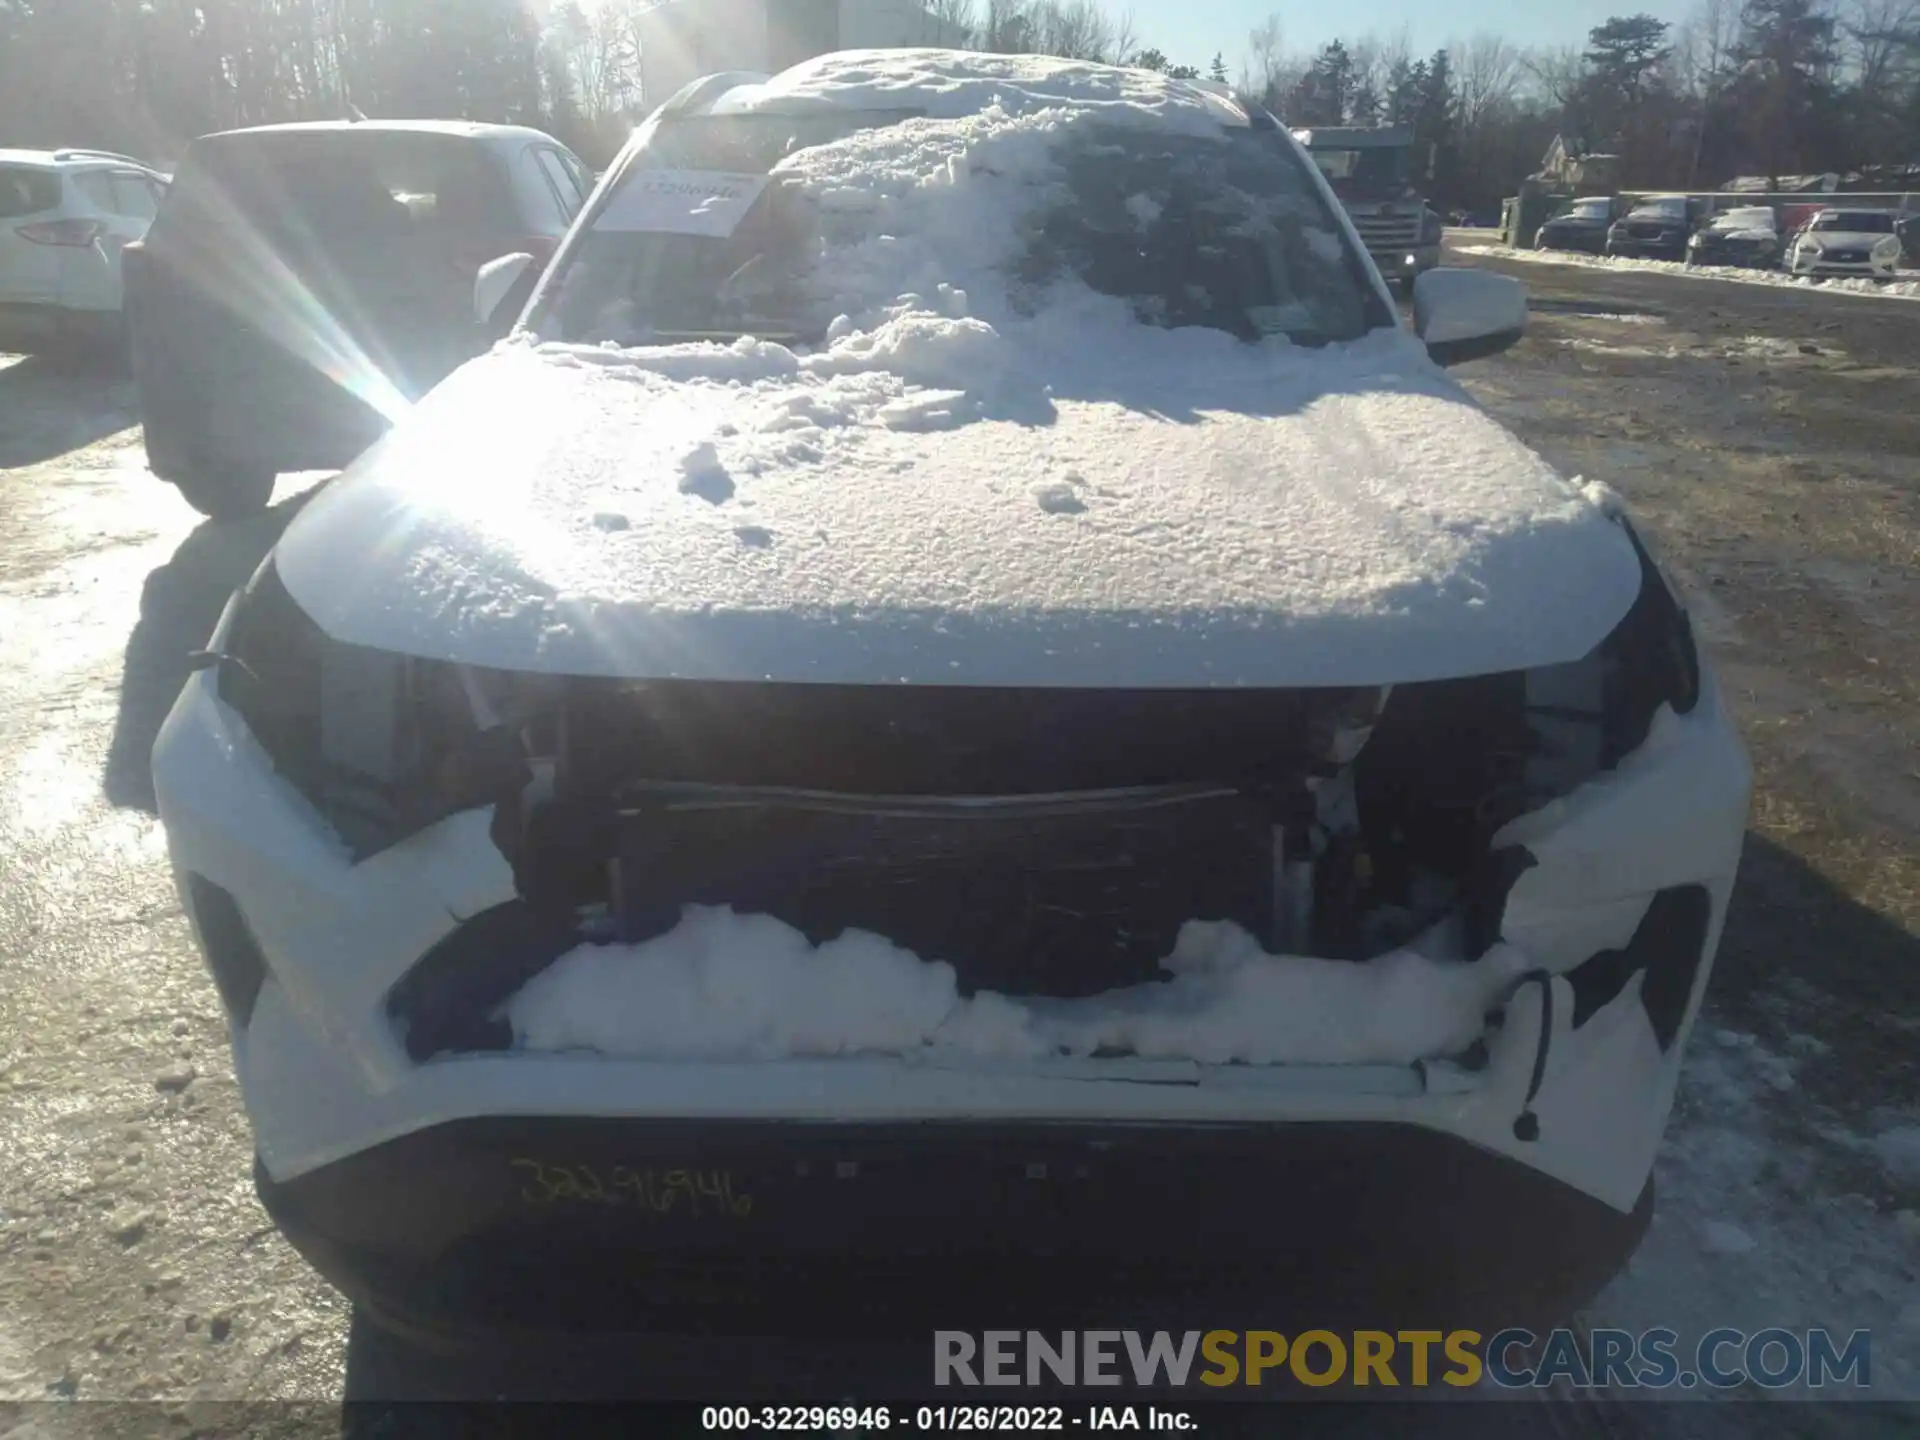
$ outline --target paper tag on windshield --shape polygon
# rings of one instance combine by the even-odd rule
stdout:
[[[731,236],[769,183],[768,176],[726,172],[641,170],[633,174],[610,198],[594,227],[601,230],[705,236],[723,238]]]

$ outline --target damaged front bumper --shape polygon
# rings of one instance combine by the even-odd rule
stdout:
[[[1649,1175],[1733,886],[1746,815],[1750,773],[1710,674],[1686,716],[1663,712],[1645,746],[1571,795],[1513,821],[1501,837],[1533,860],[1506,893],[1500,935],[1535,967],[1498,1009],[1475,1056],[1405,1065],[1258,1066],[1083,1058],[1019,1062],[870,1058],[690,1063],[496,1050],[415,1055],[391,1020],[392,997],[427,954],[465,940],[513,965],[516,880],[481,809],[454,814],[358,859],[276,769],[205,670],[188,683],[155,748],[155,777],[177,874],[232,1019],[235,1064],[256,1136],[263,1197],[289,1235],[335,1283],[424,1328],[566,1324],[647,1329],[681,1310],[687,1292],[738,1299],[765,1316],[859,1258],[861,1293],[900,1298],[971,1277],[984,1301],[1043,1259],[1064,1277],[1121,1274],[1115,1257],[1142,1257],[1129,1285],[1203,1296],[1214,1281],[1258,1295],[1397,1297],[1444,1324],[1498,1281],[1492,1319],[1564,1315],[1625,1261],[1647,1217]],[[1105,1295],[1091,1279],[1054,1289]],[[572,1298],[549,1304],[566,1275]]]
[[[500,1117],[443,1124],[282,1182],[259,1166],[258,1191],[278,1226],[319,1271],[390,1325],[434,1344],[495,1343],[518,1332],[605,1339],[645,1334],[780,1335],[877,1339],[966,1327],[1172,1329],[1548,1326],[1588,1301],[1631,1255],[1651,1215],[1651,1187],[1624,1214],[1526,1167],[1421,1126],[1385,1124],[829,1123]]]

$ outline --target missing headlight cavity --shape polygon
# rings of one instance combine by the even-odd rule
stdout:
[[[279,772],[313,804],[357,860],[376,853],[445,816],[516,793],[527,782],[523,740],[514,725],[492,713],[455,667],[332,640],[295,603],[270,561],[261,567],[240,598],[217,670],[220,697],[240,714]]]
[[[199,875],[189,873],[185,879],[192,918],[224,1009],[234,1025],[247,1027],[267,974],[266,962],[232,893]]]
[[[1699,701],[1701,681],[1699,657],[1690,621],[1637,533],[1624,520],[1620,522],[1642,565],[1642,587],[1634,605],[1601,649],[1609,664],[1611,727],[1607,763],[1613,764],[1645,742],[1654,712],[1664,703],[1680,714],[1690,714]]]

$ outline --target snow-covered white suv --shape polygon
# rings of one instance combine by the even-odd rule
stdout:
[[[118,340],[123,299],[121,249],[145,235],[167,186],[164,175],[126,156],[91,150],[35,151],[0,149],[0,347],[34,349],[65,342],[98,343]]]
[[[1525,325],[1524,291],[1502,276],[1438,269],[1417,281],[1411,331],[1313,163],[1268,114],[1163,76],[1036,58],[900,50],[826,56],[775,77],[716,77],[676,96],[634,136],[547,271],[512,336],[453,375],[304,510],[225,615],[155,745],[155,788],[181,890],[227,1008],[266,1207],[316,1266],[387,1321],[454,1338],[545,1325],[583,1332],[742,1326],[759,1335],[1144,1318],[1153,1328],[1340,1316],[1452,1326],[1561,1317],[1624,1263],[1651,1214],[1650,1172],[1733,887],[1750,790],[1747,760],[1677,599],[1610,494],[1564,479],[1477,406],[1441,365],[1512,345]],[[527,262],[504,260],[479,276],[483,313]]]

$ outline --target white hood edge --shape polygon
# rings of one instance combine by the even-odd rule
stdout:
[[[1255,350],[1226,337],[1176,331],[1147,394],[963,393],[869,371],[796,372],[791,352],[753,342],[652,352],[568,352],[511,343],[466,366],[305,508],[277,547],[276,564],[292,596],[337,640],[434,659],[523,672],[795,683],[1164,688],[1381,685],[1516,670],[1580,659],[1606,638],[1640,590],[1640,563],[1617,523],[1487,416],[1401,332],[1380,332],[1343,350],[1223,360],[1249,370],[1227,394],[1199,360]]]

